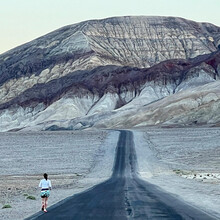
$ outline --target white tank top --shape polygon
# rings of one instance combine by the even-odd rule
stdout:
[[[41,189],[48,188],[52,188],[51,181],[50,180],[42,179],[39,184],[39,187],[43,188]]]

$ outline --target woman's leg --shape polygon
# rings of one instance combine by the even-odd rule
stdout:
[[[42,211],[44,209],[45,205],[45,200],[46,199],[42,198]]]
[[[45,197],[45,204],[44,208],[46,211],[48,201],[48,197]]]

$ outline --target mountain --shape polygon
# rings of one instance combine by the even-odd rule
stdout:
[[[207,23],[198,23],[181,18],[169,17],[141,17],[119,17],[87,21],[64,27],[0,55],[0,131],[19,130],[26,130],[81,129],[91,127],[116,128],[124,128],[159,124],[164,125],[216,124],[220,123],[219,92],[218,87],[220,75],[220,27]]]

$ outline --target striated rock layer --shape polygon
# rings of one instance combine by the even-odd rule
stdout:
[[[219,123],[220,119],[214,115],[219,113],[218,103],[219,95],[217,87],[220,74],[220,54],[219,50],[220,38],[220,28],[208,23],[198,23],[180,18],[168,17],[117,17],[100,20],[86,21],[78,24],[67,26],[0,55],[0,131],[26,129],[57,129],[61,127],[67,129],[75,129],[91,127],[128,127],[161,124],[182,124]],[[198,101],[201,97],[205,95],[205,105]],[[207,84],[210,90],[205,90]],[[177,104],[171,104],[172,100]]]

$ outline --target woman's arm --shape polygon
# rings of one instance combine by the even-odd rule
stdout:
[[[42,179],[39,184],[39,187],[42,187]]]
[[[49,188],[51,191],[52,188],[51,181],[49,179]]]

